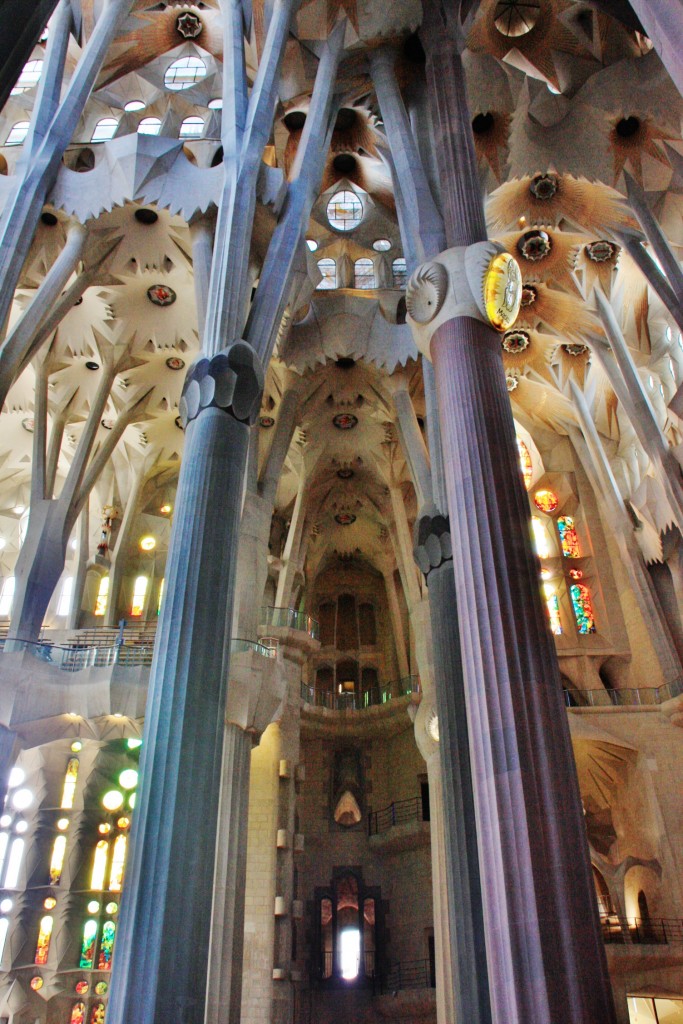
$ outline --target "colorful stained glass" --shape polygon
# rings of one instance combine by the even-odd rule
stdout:
[[[91,889],[96,890],[102,890],[104,887],[109,848],[109,844],[104,840],[100,840],[97,844],[95,850],[95,854],[91,879]]]
[[[59,884],[63,867],[66,845],[66,836],[60,835],[55,838],[53,846],[50,868],[49,885],[55,885]]]
[[[89,1020],[89,1024],[104,1024],[105,1018],[105,1007],[102,1002],[98,1002],[92,1005]]]
[[[554,512],[557,508],[559,504],[559,499],[556,493],[548,489],[542,489],[535,492],[533,497],[534,503],[539,510],[547,514]]]
[[[36,948],[34,963],[38,965],[45,965],[47,962],[52,931],[54,922],[52,916],[46,915],[40,921],[39,933]]]
[[[108,983],[104,981],[99,981],[95,986],[95,993],[98,995],[105,995],[108,990]]]
[[[523,476],[525,487],[528,490],[532,480],[533,472],[532,460],[527,445],[518,437],[517,442],[520,464]]]
[[[550,556],[551,552],[547,532],[544,525],[539,518],[534,516],[532,519],[532,531],[535,550],[540,558],[546,558]]]
[[[560,536],[563,557],[576,558],[581,557],[581,550],[578,535],[574,526],[574,521],[572,517],[568,516],[562,516],[557,519],[557,524]]]
[[[106,611],[108,599],[109,585],[109,576],[103,576],[100,581],[96,602],[94,614],[99,617],[104,616]]]
[[[79,769],[79,762],[78,758],[73,757],[68,760],[60,806],[63,809],[72,809],[73,805]]]
[[[83,929],[83,934],[79,965],[81,968],[92,969],[94,962],[96,938],[97,937],[98,925],[95,920],[90,919],[85,922]]]
[[[78,995],[83,995],[87,993],[89,989],[89,982],[84,980],[79,980],[75,986],[75,990]]]
[[[85,1005],[82,1001],[78,1001],[73,1005],[69,1024],[85,1024]]]
[[[135,579],[131,609],[131,617],[138,617],[142,616],[144,608],[145,598],[147,590],[148,580],[146,576],[140,576]]]
[[[105,921],[103,927],[100,945],[100,950],[97,965],[97,970],[109,970],[111,967],[111,960],[113,951],[116,927],[115,923],[111,921]]]
[[[554,591],[552,584],[545,583],[543,588],[545,593],[546,603],[550,621],[550,626],[551,630],[554,635],[562,635],[563,631],[561,621],[559,603],[557,595]]]
[[[113,892],[120,892],[122,888],[126,854],[127,842],[127,837],[119,834],[114,843],[113,853],[109,885],[109,890]]]
[[[592,634],[596,632],[593,609],[589,590],[585,585],[576,583],[570,587],[570,593],[578,628],[579,634],[583,635]]]

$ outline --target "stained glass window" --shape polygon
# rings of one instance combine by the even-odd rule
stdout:
[[[127,841],[126,836],[120,835],[115,839],[110,875],[109,890],[113,892],[121,892],[126,853]]]
[[[544,558],[550,557],[551,551],[545,526],[538,517],[534,516],[531,520],[534,546],[539,557]]]
[[[546,606],[548,610],[551,630],[554,635],[562,635],[563,631],[560,616],[560,611],[558,598],[551,583],[546,583],[543,588],[545,593],[546,601]]]
[[[535,492],[533,497],[534,503],[539,510],[547,514],[554,512],[557,508],[559,504],[559,499],[556,493],[548,489],[542,489]]]
[[[359,224],[363,216],[363,206],[358,196],[350,190],[344,190],[335,194],[328,203],[327,210],[327,215],[330,225],[335,229],[341,231],[351,231]]]
[[[318,260],[317,265],[322,277],[316,287],[319,290],[335,289],[337,286],[337,272],[335,260],[330,258],[325,258]]]
[[[96,890],[103,890],[104,888],[109,849],[108,841],[100,840],[96,846],[91,881],[91,889]]]
[[[148,581],[146,576],[138,576],[135,581],[131,609],[131,617],[138,617],[142,616],[144,609],[144,604]]]
[[[357,289],[374,289],[376,286],[375,281],[374,266],[372,260],[368,258],[362,258],[355,261],[354,268],[354,287]]]
[[[100,580],[94,614],[97,616],[104,616],[107,606],[109,587],[109,576],[103,576]]]
[[[570,587],[570,593],[579,634],[583,635],[592,634],[596,632],[593,609],[589,590],[585,585],[576,583]]]
[[[520,464],[523,476],[524,483],[527,490],[530,486],[533,474],[532,460],[527,445],[519,438],[517,438],[517,444]]]
[[[74,757],[69,759],[67,766],[61,800],[60,808],[65,809],[73,809],[74,798],[78,775],[79,767],[79,759]]]
[[[16,888],[24,849],[24,841],[19,838],[15,838],[11,845],[5,881],[5,888]]]
[[[97,938],[98,925],[95,920],[89,919],[84,923],[79,966],[82,968],[91,969],[94,963],[96,938]]]
[[[100,944],[100,950],[97,963],[97,970],[109,970],[111,967],[111,961],[113,950],[115,936],[116,926],[113,921],[105,921],[102,931],[102,936]]]
[[[73,1005],[69,1024],[85,1024],[85,1005],[82,1001],[78,1001]]]
[[[89,1024],[104,1024],[105,1018],[105,1005],[101,1002],[97,1002],[92,1005],[89,1021]]]
[[[574,558],[582,557],[578,535],[574,526],[574,521],[572,517],[568,516],[563,516],[558,518],[557,523],[561,541],[562,552],[565,557]]]
[[[35,965],[45,965],[47,962],[51,937],[53,926],[53,916],[47,915],[41,919],[34,961]]]
[[[66,836],[60,835],[55,838],[50,865],[50,884],[55,885],[59,884],[61,877],[63,866],[66,847]]]

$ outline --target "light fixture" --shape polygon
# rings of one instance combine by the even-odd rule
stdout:
[[[153,551],[156,546],[156,539],[150,535],[146,535],[141,538],[139,544],[141,550],[147,552]]]
[[[116,790],[107,791],[102,798],[102,804],[107,811],[116,811],[123,805],[124,799],[123,794]]]
[[[172,505],[168,503],[164,503],[160,508],[160,513],[163,515],[169,515],[172,510]]]
[[[119,783],[121,787],[127,790],[132,790],[137,786],[138,778],[138,772],[134,769],[126,769],[119,774]]]

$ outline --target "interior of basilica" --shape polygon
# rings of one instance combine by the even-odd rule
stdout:
[[[651,0],[13,0],[0,75],[0,1022],[3,1024],[683,1024],[683,0]]]

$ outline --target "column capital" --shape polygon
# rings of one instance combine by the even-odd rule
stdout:
[[[436,506],[431,505],[423,509],[416,522],[414,533],[415,544],[414,555],[416,563],[427,580],[432,570],[453,559],[449,517],[440,513]]]
[[[516,320],[521,302],[522,276],[516,260],[498,243],[490,240],[450,248],[418,267],[409,280],[406,292],[407,321],[411,328],[417,348],[431,361],[431,342],[434,332],[446,322],[461,317],[470,317],[502,331],[508,330]]]
[[[187,375],[179,405],[180,416],[184,429],[206,409],[219,408],[233,416],[238,421],[253,425],[259,410],[264,384],[264,372],[259,357],[251,346],[244,341],[237,340],[211,358],[202,357],[192,364]]]

